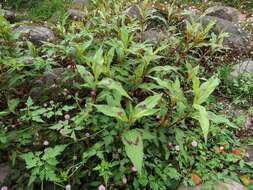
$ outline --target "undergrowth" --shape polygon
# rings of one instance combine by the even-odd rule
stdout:
[[[205,27],[194,21],[185,22],[182,10],[175,8],[173,4],[168,4],[162,14],[148,6],[148,0],[144,1],[141,18],[133,19],[125,13],[131,2],[118,1],[93,1],[95,9],[91,10],[84,21],[70,21],[66,15],[53,29],[59,38],[54,42],[45,42],[39,46],[25,40],[21,40],[18,35],[10,33],[12,26],[1,16],[0,37],[1,35],[0,72],[1,89],[0,96],[0,120],[0,162],[7,162],[12,165],[13,173],[4,183],[14,189],[68,189],[94,189],[105,187],[109,189],[176,189],[180,184],[191,185],[203,184],[209,190],[215,181],[231,179],[239,180],[238,175],[245,175],[252,177],[252,164],[244,161],[245,151],[240,148],[240,142],[232,132],[238,127],[223,115],[219,113],[220,109],[216,106],[217,101],[214,94],[220,83],[219,74],[212,71],[212,65],[224,55],[225,49],[222,45],[225,33],[217,35],[211,32],[214,22]],[[158,44],[143,39],[142,35],[152,27],[155,23],[159,23],[162,30],[167,32],[166,40]],[[34,16],[43,19],[49,18],[52,12],[58,8],[60,1],[54,0],[48,12],[44,12],[45,7],[35,8],[43,12],[31,11]],[[47,83],[47,73],[54,73],[57,69],[61,71],[57,77],[60,82]],[[41,89],[43,95],[32,95],[35,89]],[[209,59],[203,60],[203,55]],[[242,93],[248,90],[242,89]]]

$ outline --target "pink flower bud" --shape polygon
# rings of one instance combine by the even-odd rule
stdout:
[[[102,183],[98,188],[98,190],[106,190],[106,188]]]
[[[60,129],[60,134],[64,136],[65,134],[64,129]]]
[[[8,187],[7,186],[3,186],[2,188],[1,186],[1,190],[8,190]]]
[[[46,139],[43,143],[44,146],[48,146],[49,144],[49,143]]]

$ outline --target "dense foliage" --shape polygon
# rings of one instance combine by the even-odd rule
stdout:
[[[90,9],[85,21],[71,21],[66,13],[53,28],[57,36],[56,42],[45,42],[39,45],[19,38],[19,34],[11,32],[13,25],[9,24],[4,18],[0,16],[0,120],[0,162],[10,162],[15,169],[7,182],[13,189],[23,188],[38,189],[64,189],[68,184],[74,189],[95,189],[102,184],[109,189],[176,189],[180,184],[195,185],[203,182],[209,190],[213,182],[230,178],[238,180],[238,173],[247,175],[252,173],[252,168],[242,158],[246,155],[240,148],[240,142],[232,132],[238,127],[218,111],[222,109],[217,104],[217,99],[213,95],[221,82],[218,76],[223,76],[226,71],[215,73],[215,64],[220,61],[226,51],[222,44],[225,34],[217,35],[211,32],[214,22],[205,27],[194,21],[186,20],[185,12],[173,4],[166,4],[162,13],[150,7],[148,1],[144,1],[140,19],[132,19],[126,12],[131,2],[118,1],[93,1],[95,9]],[[43,79],[46,73],[52,73],[57,69],[62,69],[58,77],[60,83],[43,86],[44,95],[34,99],[31,89],[40,88],[41,83],[46,83]],[[155,23],[162,31],[167,31],[166,40],[156,43],[143,38],[145,32],[153,27]],[[241,95],[247,97],[252,91],[251,84],[244,84],[246,89],[242,89]],[[51,16],[50,12],[49,16],[36,18],[46,19]],[[219,88],[226,91],[225,86]]]

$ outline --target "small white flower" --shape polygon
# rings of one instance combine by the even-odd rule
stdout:
[[[88,137],[91,135],[87,132],[86,134],[85,132],[85,136]]]
[[[69,95],[68,94],[67,99],[71,99],[72,97],[73,96]]]
[[[67,120],[71,119],[70,118],[70,115],[68,114],[67,114],[63,117]]]
[[[48,113],[43,113],[43,117],[48,118]]]
[[[176,151],[180,151],[180,146],[178,145],[176,145],[175,148]]]
[[[127,184],[127,178],[124,176],[122,179],[122,183],[125,184]]]
[[[194,142],[193,140],[191,144],[193,147],[197,147],[198,146],[198,142],[194,140]]]
[[[117,152],[120,153],[122,153],[122,149],[120,148],[118,148]]]
[[[46,107],[49,105],[46,103],[44,103],[43,106]]]
[[[131,169],[132,172],[137,172],[137,169],[134,165]]]
[[[49,144],[49,143],[46,139],[43,143],[44,146],[48,146]]]
[[[71,190],[71,185],[69,184],[65,186],[65,189],[67,190]]]
[[[50,104],[54,104],[54,101],[52,100],[51,99]]]

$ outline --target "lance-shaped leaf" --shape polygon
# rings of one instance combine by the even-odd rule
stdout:
[[[125,122],[129,121],[128,120],[127,116],[125,112],[122,108],[118,107],[115,107],[107,105],[95,105],[95,106],[97,109],[97,111],[103,113],[105,115],[119,119]]]
[[[145,116],[147,116],[155,114],[158,110],[153,108],[157,105],[161,98],[161,96],[160,94],[156,94],[158,95],[151,96],[147,98],[146,99],[135,106],[133,113],[131,119],[132,117],[132,122],[135,122],[136,120]]]
[[[198,86],[196,85],[194,85],[194,94],[195,92],[194,104],[199,104],[199,105],[205,102],[218,85],[219,85],[220,81],[218,78],[213,77],[211,78],[207,81],[202,84],[198,89]],[[199,80],[197,79],[195,79],[195,80]],[[198,83],[200,82],[195,82]],[[194,76],[193,78],[194,80]]]
[[[166,89],[169,90],[171,99],[173,100],[171,101],[181,102],[185,105],[188,105],[187,100],[184,95],[183,91],[180,85],[180,82],[178,78],[174,81],[176,82],[172,82],[168,80],[161,80],[160,78],[150,77],[153,79],[158,83],[161,87]]]
[[[104,78],[103,80],[98,83],[98,85],[100,85],[107,88],[112,90],[116,90],[118,92],[123,96],[127,97],[127,98],[131,99],[131,98],[127,93],[122,86],[120,82],[115,81],[112,79],[108,78]]]
[[[205,108],[206,107],[204,107],[200,105],[196,105],[195,103],[194,108],[199,111],[198,112],[199,116],[196,118],[199,122],[202,130],[205,141],[206,144],[207,142],[207,140],[209,131],[209,127],[210,123],[209,122],[208,113]]]
[[[15,111],[17,107],[18,106],[20,101],[18,100],[20,99],[9,99],[7,103],[8,103],[8,107],[10,112],[15,113]]]
[[[77,66],[77,70],[81,76],[85,81],[86,82],[88,83],[89,87],[94,88],[95,88],[95,84],[94,82],[95,80],[92,74],[88,71],[87,71],[85,67],[81,65],[77,65],[76,68]],[[86,84],[83,86],[87,86]]]
[[[149,70],[149,73],[156,72],[160,72],[169,73],[173,71],[173,72],[177,72],[179,69],[177,67],[173,66],[165,65],[167,66],[157,66]]]
[[[133,129],[133,130],[125,132],[122,136],[122,141],[125,146],[125,150],[127,155],[137,170],[140,175],[142,173],[143,159],[144,155],[143,148],[143,143],[141,135],[136,129]]]
[[[229,121],[226,117],[222,115],[218,115],[214,113],[209,111],[208,113],[209,119],[213,122],[217,124],[224,124],[230,127],[234,128],[238,128],[235,124]]]

